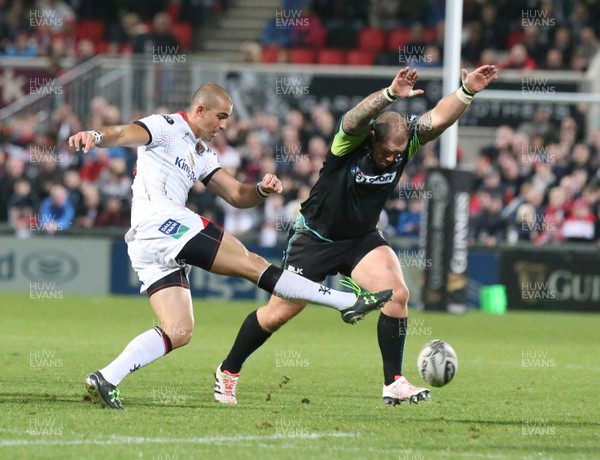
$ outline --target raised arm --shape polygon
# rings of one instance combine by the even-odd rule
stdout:
[[[278,193],[282,193],[282,185],[279,179],[273,174],[266,174],[259,184],[245,184],[240,182],[230,174],[221,168],[211,177],[207,185],[208,190],[214,193],[236,208],[248,208],[256,206],[261,203],[273,192]]]
[[[370,121],[386,107],[393,103],[396,99],[401,98],[411,97],[422,94],[424,90],[413,90],[414,85],[418,79],[418,74],[417,70],[406,67],[399,71],[389,87],[371,94],[364,99],[352,109],[346,113],[343,119],[342,126],[345,133],[352,135],[360,135],[368,132]]]
[[[417,128],[419,139],[422,145],[436,138],[457,121],[467,109],[474,95],[484,89],[493,81],[497,78],[497,68],[492,65],[485,65],[478,68],[469,74],[466,69],[462,69],[462,86],[455,92],[441,99],[434,108],[420,117],[418,123]]]
[[[95,146],[102,147],[123,146],[132,147],[136,147],[147,144],[150,140],[150,136],[146,130],[137,124],[108,126],[96,131],[81,131],[69,137],[69,146],[73,147],[77,150],[82,149],[85,154]]]

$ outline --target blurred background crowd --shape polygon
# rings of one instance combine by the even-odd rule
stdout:
[[[490,144],[477,153],[475,161],[458,165],[476,173],[471,202],[471,243],[490,245],[502,242],[529,241],[537,245],[565,241],[600,242],[600,128],[587,139],[583,120],[567,117],[557,122],[541,107],[530,121],[517,127],[499,126]],[[67,147],[68,136],[80,130],[133,121],[122,119],[119,109],[99,96],[90,101],[89,119],[79,119],[67,104],[54,110],[47,132],[37,133],[34,118],[0,124],[0,225],[10,226],[23,239],[37,233],[51,234],[81,228],[128,227],[136,150],[122,147],[95,149],[86,156]],[[108,0],[101,2],[50,0],[0,0],[0,64],[3,56],[16,57],[48,56],[59,72],[59,59],[66,56],[84,60],[98,53],[145,53],[150,45],[194,47],[193,31],[208,15],[228,8],[226,0]],[[338,122],[327,108],[319,105],[306,114],[292,109],[284,117],[259,112],[243,119],[234,113],[225,132],[216,137],[211,147],[218,152],[222,166],[243,182],[257,182],[265,173],[275,171],[284,183],[284,195],[271,197],[260,208],[236,210],[197,184],[190,193],[188,206],[237,235],[254,234],[258,243],[273,247],[292,224],[301,202],[307,197],[324,160]],[[319,49],[340,50],[344,60],[366,51],[372,64],[398,65],[398,46],[430,56],[422,65],[442,65],[444,1],[402,2],[387,0],[285,0],[281,7],[310,17],[309,26],[301,29],[274,27],[274,19],[266,23],[260,43],[247,44],[240,59],[252,62],[324,62]],[[503,68],[524,69],[585,70],[597,51],[600,22],[600,3],[579,1],[464,1],[463,60],[467,67],[493,62]],[[380,229],[390,236],[417,237],[425,195],[423,184],[426,168],[438,166],[438,141],[424,146],[406,169],[395,194],[390,198],[380,219]],[[51,10],[62,19],[60,28],[29,28],[30,9]],[[546,11],[555,23],[553,27],[522,27],[523,10],[528,6]],[[77,24],[87,21],[102,23],[97,39],[80,34]],[[187,107],[158,107],[155,113],[170,113]],[[148,115],[140,112],[134,118]]]

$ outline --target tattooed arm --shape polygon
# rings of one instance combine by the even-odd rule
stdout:
[[[447,128],[455,123],[469,107],[469,103],[465,101],[465,95],[461,99],[456,92],[449,95],[444,98],[430,111],[420,117],[417,126],[417,131],[419,139],[422,145],[436,138],[444,132]],[[497,78],[497,70],[495,66],[486,65],[479,68],[469,74],[464,68],[462,71],[462,78],[463,84],[471,92],[475,94],[481,91]],[[466,98],[470,100],[468,94]]]
[[[393,103],[393,100],[388,99],[384,92],[390,90],[392,98],[403,98],[410,97],[422,94],[424,90],[412,90],[413,86],[418,79],[418,74],[417,70],[412,70],[408,67],[403,68],[405,69],[400,70],[392,82],[389,88],[375,92],[365,98],[355,107],[345,114],[342,124],[343,131],[351,135],[360,135],[366,133],[369,129],[369,124],[372,118],[379,114],[383,109]]]

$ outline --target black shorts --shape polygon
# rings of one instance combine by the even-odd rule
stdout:
[[[287,247],[284,253],[282,267],[313,281],[320,282],[328,275],[334,276],[340,273],[346,276],[350,276],[351,272],[367,253],[380,246],[390,246],[380,232],[376,230],[360,238],[330,242],[323,240],[308,232],[299,232],[293,229],[289,232]]]

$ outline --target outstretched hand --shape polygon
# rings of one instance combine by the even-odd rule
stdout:
[[[466,88],[474,93],[478,93],[484,89],[493,81],[497,79],[498,73],[498,69],[493,65],[485,65],[476,69],[470,73],[465,69],[462,69],[462,81]]]
[[[78,151],[82,150],[84,153],[88,153],[91,149],[95,147],[95,138],[90,131],[81,131],[69,137],[68,141],[68,145]]]
[[[390,85],[390,89],[397,95],[402,98],[411,97],[423,94],[425,92],[421,89],[413,90],[413,87],[416,83],[419,77],[417,69],[412,69],[408,66],[400,70]]]

